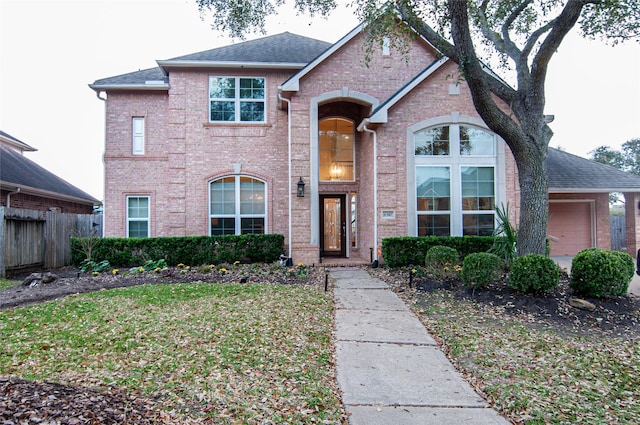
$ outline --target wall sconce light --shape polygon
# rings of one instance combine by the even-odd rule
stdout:
[[[297,184],[297,197],[304,197],[305,195],[305,183],[302,179],[302,177],[300,177],[300,179],[298,183]]]

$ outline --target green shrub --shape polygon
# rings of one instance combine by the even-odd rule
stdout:
[[[509,207],[508,204],[505,206],[495,208],[498,225],[494,230],[493,235],[495,238],[493,245],[488,251],[489,252],[497,255],[503,259],[507,268],[511,265],[516,256],[517,228],[511,224],[509,216]]]
[[[572,260],[570,286],[577,294],[599,298],[607,296],[618,296],[626,294],[635,271],[634,261],[629,255],[623,252],[603,250],[596,248],[589,248],[578,253]]]
[[[560,270],[558,266],[551,258],[544,255],[536,254],[530,254],[516,258],[512,264],[509,274],[509,286],[521,292],[534,293],[541,293],[549,291],[557,287],[559,280]]]
[[[468,255],[464,258],[462,270],[462,280],[464,285],[476,288],[480,288],[499,279],[502,273],[502,266],[503,262],[501,258],[494,254],[485,252],[473,253]]]
[[[453,248],[446,246],[439,245],[430,248],[425,255],[425,266],[428,272],[438,279],[449,279],[456,278],[458,274],[459,262],[459,256],[457,251]]]
[[[284,236],[277,234],[247,234],[245,235],[206,236],[172,237],[144,238],[98,238],[92,247],[91,260],[97,262],[106,260],[111,264],[118,267],[129,267],[143,265],[147,263],[165,261],[167,265],[174,266],[180,263],[197,265],[204,264],[231,263],[237,260],[249,262],[274,262],[284,250]],[[82,250],[82,238],[71,238],[72,263],[78,266],[86,257],[86,253]]]
[[[494,243],[496,238],[488,236],[429,236],[413,237],[405,236],[401,237],[383,238],[382,245],[382,253],[385,264],[391,267],[399,267],[408,266],[412,264],[421,264],[425,257],[427,252],[431,247],[441,245],[448,246],[455,249],[459,253],[462,258],[471,253],[488,251]]]

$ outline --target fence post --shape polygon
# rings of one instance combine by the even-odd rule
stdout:
[[[0,278],[5,278],[5,260],[4,256],[5,248],[5,207],[0,206]]]

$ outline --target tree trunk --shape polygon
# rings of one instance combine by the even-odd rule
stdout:
[[[531,148],[528,153],[523,155],[516,155],[520,157],[517,161],[519,174],[520,196],[520,207],[517,249],[518,256],[529,254],[546,254],[546,233],[548,218],[548,183],[546,171],[544,167],[544,161],[546,154],[546,149],[539,151]]]

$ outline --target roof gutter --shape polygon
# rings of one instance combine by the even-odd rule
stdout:
[[[45,190],[37,189],[29,186],[19,185],[4,181],[6,182],[0,182],[0,187],[5,188],[15,188],[15,191],[9,194],[14,194],[21,193],[39,196],[46,197],[58,200],[73,202],[88,205],[103,205],[100,201],[94,199],[78,197]]]
[[[160,68],[164,71],[168,68],[234,68],[257,69],[301,69],[307,65],[306,63],[284,62],[248,62],[226,61],[212,61],[190,60],[157,60],[156,62]]]

